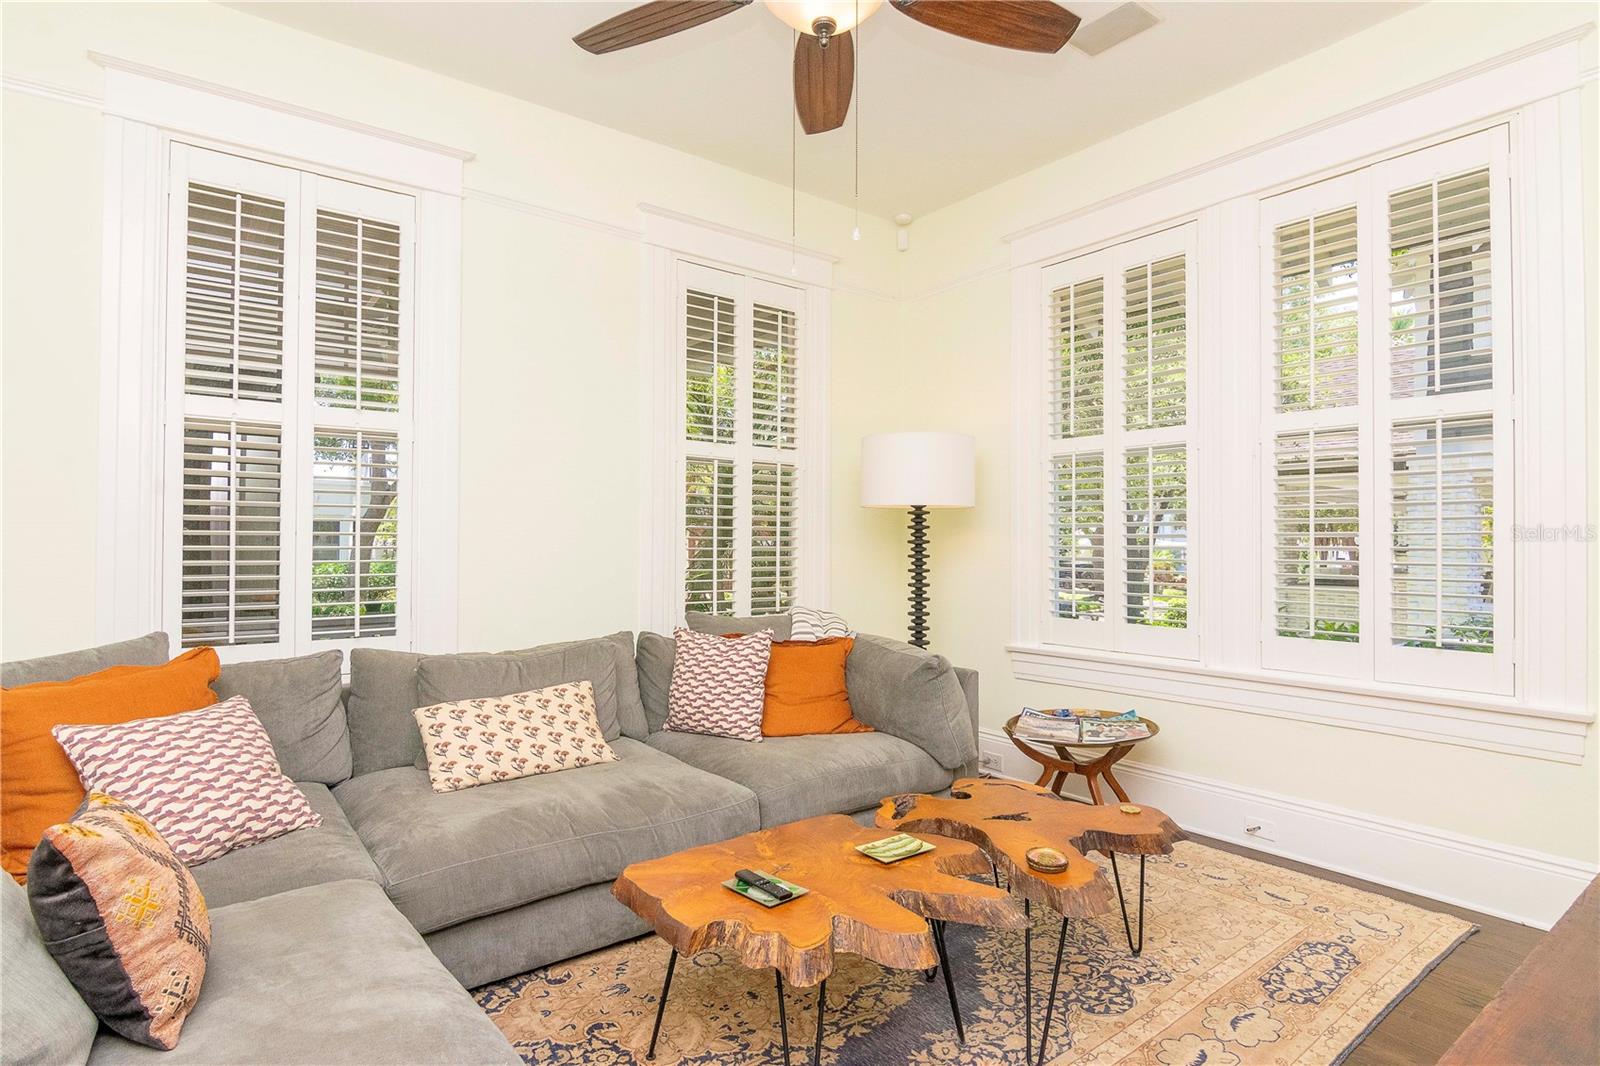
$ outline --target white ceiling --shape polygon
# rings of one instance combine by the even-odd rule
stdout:
[[[924,27],[885,4],[857,33],[860,88],[862,209],[880,215],[923,214],[1312,51],[1396,14],[1411,4],[1339,2],[1209,3],[1148,3],[1163,22],[1093,59],[1070,46],[1048,57],[979,45]],[[591,56],[570,42],[574,33],[633,5],[609,2],[489,3],[245,3],[229,5],[270,20],[499,91],[787,184],[790,174],[792,30],[758,4],[678,35],[609,55]],[[853,116],[843,129],[810,137],[800,134],[798,178],[801,189],[848,204],[852,195]],[[1066,2],[1086,23],[1117,5]]]

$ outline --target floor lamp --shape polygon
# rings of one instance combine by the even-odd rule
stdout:
[[[922,649],[928,646],[927,511],[934,508],[971,508],[975,502],[975,441],[970,435],[944,432],[907,432],[869,435],[862,440],[861,477],[861,506],[910,509],[910,597],[910,643]]]

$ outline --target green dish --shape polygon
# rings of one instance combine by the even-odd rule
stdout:
[[[856,850],[882,863],[891,863],[922,854],[935,849],[935,845],[903,833],[855,846]]]
[[[767,908],[776,907],[808,893],[808,889],[761,870],[752,871],[766,877],[789,890],[792,894],[789,900],[779,900],[758,889],[754,888],[734,877],[722,882],[723,886]]]

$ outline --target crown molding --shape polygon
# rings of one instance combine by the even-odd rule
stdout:
[[[449,157],[465,163],[477,158],[474,152],[343,117],[327,112],[305,107],[161,68],[89,50],[88,58],[106,70],[114,70],[203,92],[223,98],[399,144],[407,147]]]
[[[99,95],[12,74],[0,75],[0,84],[6,90],[92,109],[99,110],[103,107],[103,98]]]

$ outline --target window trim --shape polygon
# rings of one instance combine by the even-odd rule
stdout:
[[[1016,678],[1230,709],[1568,762],[1579,762],[1594,709],[1587,705],[1596,569],[1593,526],[1595,427],[1587,421],[1584,266],[1580,105],[1582,55],[1574,35],[1565,34],[1011,236],[1013,381],[1013,609],[1010,654]],[[1263,666],[1260,559],[1264,497],[1260,315],[1260,200],[1496,126],[1508,135],[1512,221],[1506,301],[1516,352],[1540,351],[1540,359],[1516,359],[1509,420],[1516,505],[1506,528],[1553,531],[1536,552],[1514,535],[1507,537],[1514,577],[1513,666],[1509,692],[1458,692],[1390,681],[1360,681]],[[1199,225],[1199,352],[1230,352],[1198,386],[1201,410],[1235,412],[1196,427],[1204,454],[1240,456],[1241,476],[1219,461],[1197,485],[1199,522],[1211,553],[1199,566],[1208,614],[1199,663],[1045,643],[1040,629],[1044,524],[1035,473],[1039,459],[1037,352],[1042,351],[1042,268],[1186,220]],[[1207,278],[1239,277],[1219,292]],[[1220,408],[1220,401],[1239,392],[1250,399]]]
[[[96,638],[108,642],[165,628],[164,539],[168,477],[163,434],[170,412],[165,363],[166,276],[164,270],[172,144],[176,142],[401,193],[416,200],[416,246],[431,249],[416,265],[411,383],[419,395],[430,395],[430,418],[414,420],[409,557],[414,558],[409,631],[392,639],[399,646],[438,652],[455,651],[458,639],[460,261],[462,165],[472,154],[127,61],[94,55],[106,71],[102,288]],[[226,661],[249,657],[249,650],[221,649]],[[286,636],[295,633],[298,621],[290,617]],[[291,641],[281,646],[285,654],[296,653]]]
[[[799,313],[797,403],[800,414],[796,523],[801,531],[794,602],[823,609],[829,607],[830,454],[827,401],[831,294],[835,257],[641,203],[644,263],[641,295],[640,468],[643,473],[638,617],[640,628],[669,633],[683,622],[682,566],[685,536],[681,525],[686,444],[682,437],[682,286],[684,275],[705,269],[743,276],[758,288],[771,285],[796,293]],[[735,446],[724,445],[711,450],[732,455]],[[748,322],[748,309],[740,309],[739,322]]]

